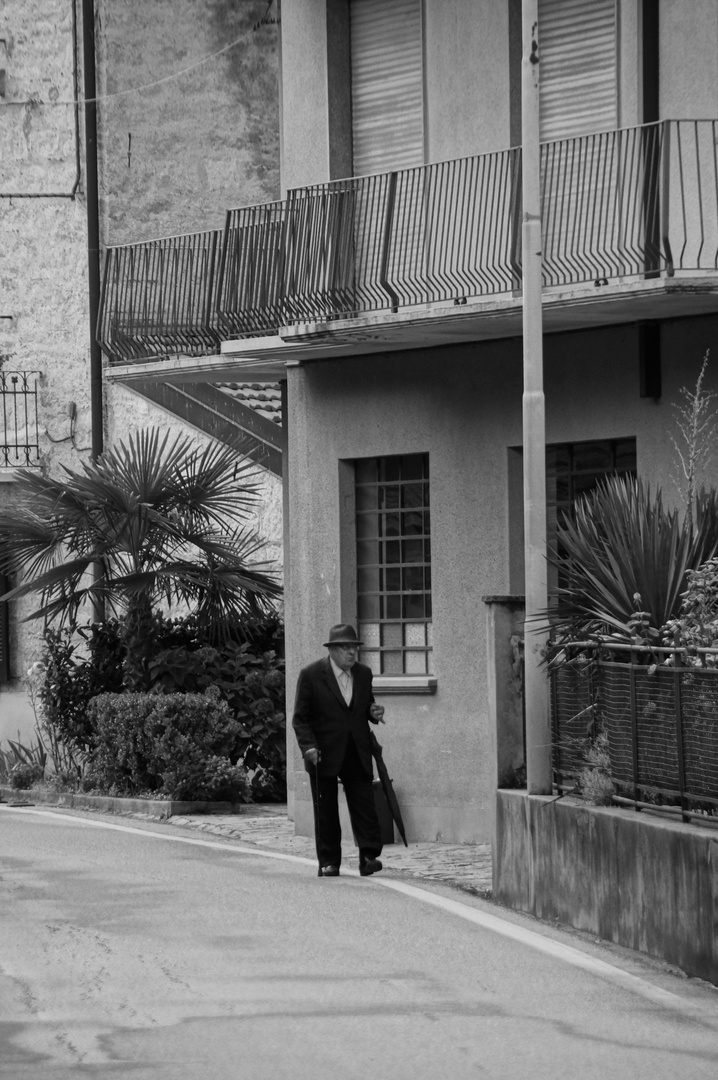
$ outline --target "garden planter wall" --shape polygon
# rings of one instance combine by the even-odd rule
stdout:
[[[26,790],[0,786],[0,798],[9,805],[16,803],[29,803],[121,814],[139,814],[158,819],[166,819],[173,816],[197,814],[224,814],[240,812],[250,804],[235,804],[227,802],[209,802],[169,800],[158,800],[92,795],[81,793],[61,792],[39,789]]]

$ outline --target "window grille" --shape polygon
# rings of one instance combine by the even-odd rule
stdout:
[[[429,468],[428,453],[360,460],[356,462],[356,526],[358,613],[359,633],[363,640],[362,658],[377,675],[411,675],[432,673],[432,633]]]
[[[20,371],[0,370],[0,396],[1,400],[0,421],[0,466],[6,467],[27,466],[39,466],[40,462],[38,435],[38,381],[40,373],[36,371],[24,372]]]

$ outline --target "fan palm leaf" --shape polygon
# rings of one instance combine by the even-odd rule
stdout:
[[[254,468],[231,447],[216,443],[199,450],[189,437],[141,431],[75,472],[66,468],[63,480],[27,472],[18,479],[19,498],[15,509],[0,519],[0,569],[23,577],[6,598],[40,594],[41,605],[30,615],[72,623],[87,600],[101,600],[116,611],[163,600],[191,605],[215,629],[243,614],[262,611],[282,591],[267,567],[256,562],[260,541],[244,525],[257,500]]]

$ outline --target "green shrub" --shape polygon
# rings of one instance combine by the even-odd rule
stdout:
[[[43,721],[51,735],[73,749],[87,751],[93,746],[93,732],[87,713],[89,701],[100,693],[119,692],[122,688],[122,650],[119,621],[111,620],[103,624],[94,624],[79,630],[80,640],[69,629],[57,630],[48,629],[45,634],[44,677],[40,691]],[[83,642],[87,654],[83,656]]]
[[[669,622],[665,629],[665,638],[668,644],[672,644],[689,649],[702,648],[715,648],[718,644],[718,558],[711,558],[696,570],[688,570],[687,575],[687,590],[683,593],[680,611],[677,617]],[[715,665],[715,656],[708,656],[707,662]]]
[[[185,647],[169,648],[159,653],[151,663],[152,682],[167,692],[202,692],[215,686],[239,723],[237,739],[232,751],[232,760],[239,760],[250,775],[253,801],[283,801],[286,797],[286,735],[284,705],[285,682],[283,661],[273,649],[258,653],[249,642],[232,642],[216,647],[206,645],[192,650]]]
[[[247,792],[245,773],[230,760],[239,735],[239,724],[216,690],[203,695],[194,693],[181,694],[135,693],[99,695],[88,704],[88,718],[95,733],[92,772],[96,785],[104,790],[129,795],[153,792],[171,798],[194,799],[218,798],[245,801]]]
[[[156,616],[153,622],[153,656],[148,663],[148,678],[151,690],[167,693],[202,693],[214,686],[238,723],[235,740],[227,752],[232,766],[238,763],[251,774],[251,796],[256,801],[283,801],[286,797],[286,761],[285,740],[283,639],[281,622],[275,615],[262,619],[246,620],[233,628],[233,639],[220,645],[208,645],[204,631],[196,619],[172,620]],[[121,621],[111,620],[103,624],[81,628],[84,645],[67,631],[49,631],[46,636],[45,671],[40,693],[44,721],[49,733],[76,751],[89,752],[95,745],[94,721],[88,711],[89,702],[99,694],[126,691],[123,681],[123,629]],[[95,790],[101,786],[101,778],[90,770],[87,781]]]
[[[18,762],[10,769],[10,781],[13,789],[23,790],[30,789],[34,784],[42,779],[43,775],[43,770],[41,766],[37,764],[32,764],[25,762]]]

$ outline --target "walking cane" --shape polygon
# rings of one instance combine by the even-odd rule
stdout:
[[[320,754],[317,750],[317,760],[315,764],[315,803],[314,807],[315,821],[315,841],[318,863],[318,877],[323,877],[323,872],[321,864],[320,843],[320,806],[321,806],[318,769],[320,758]]]

